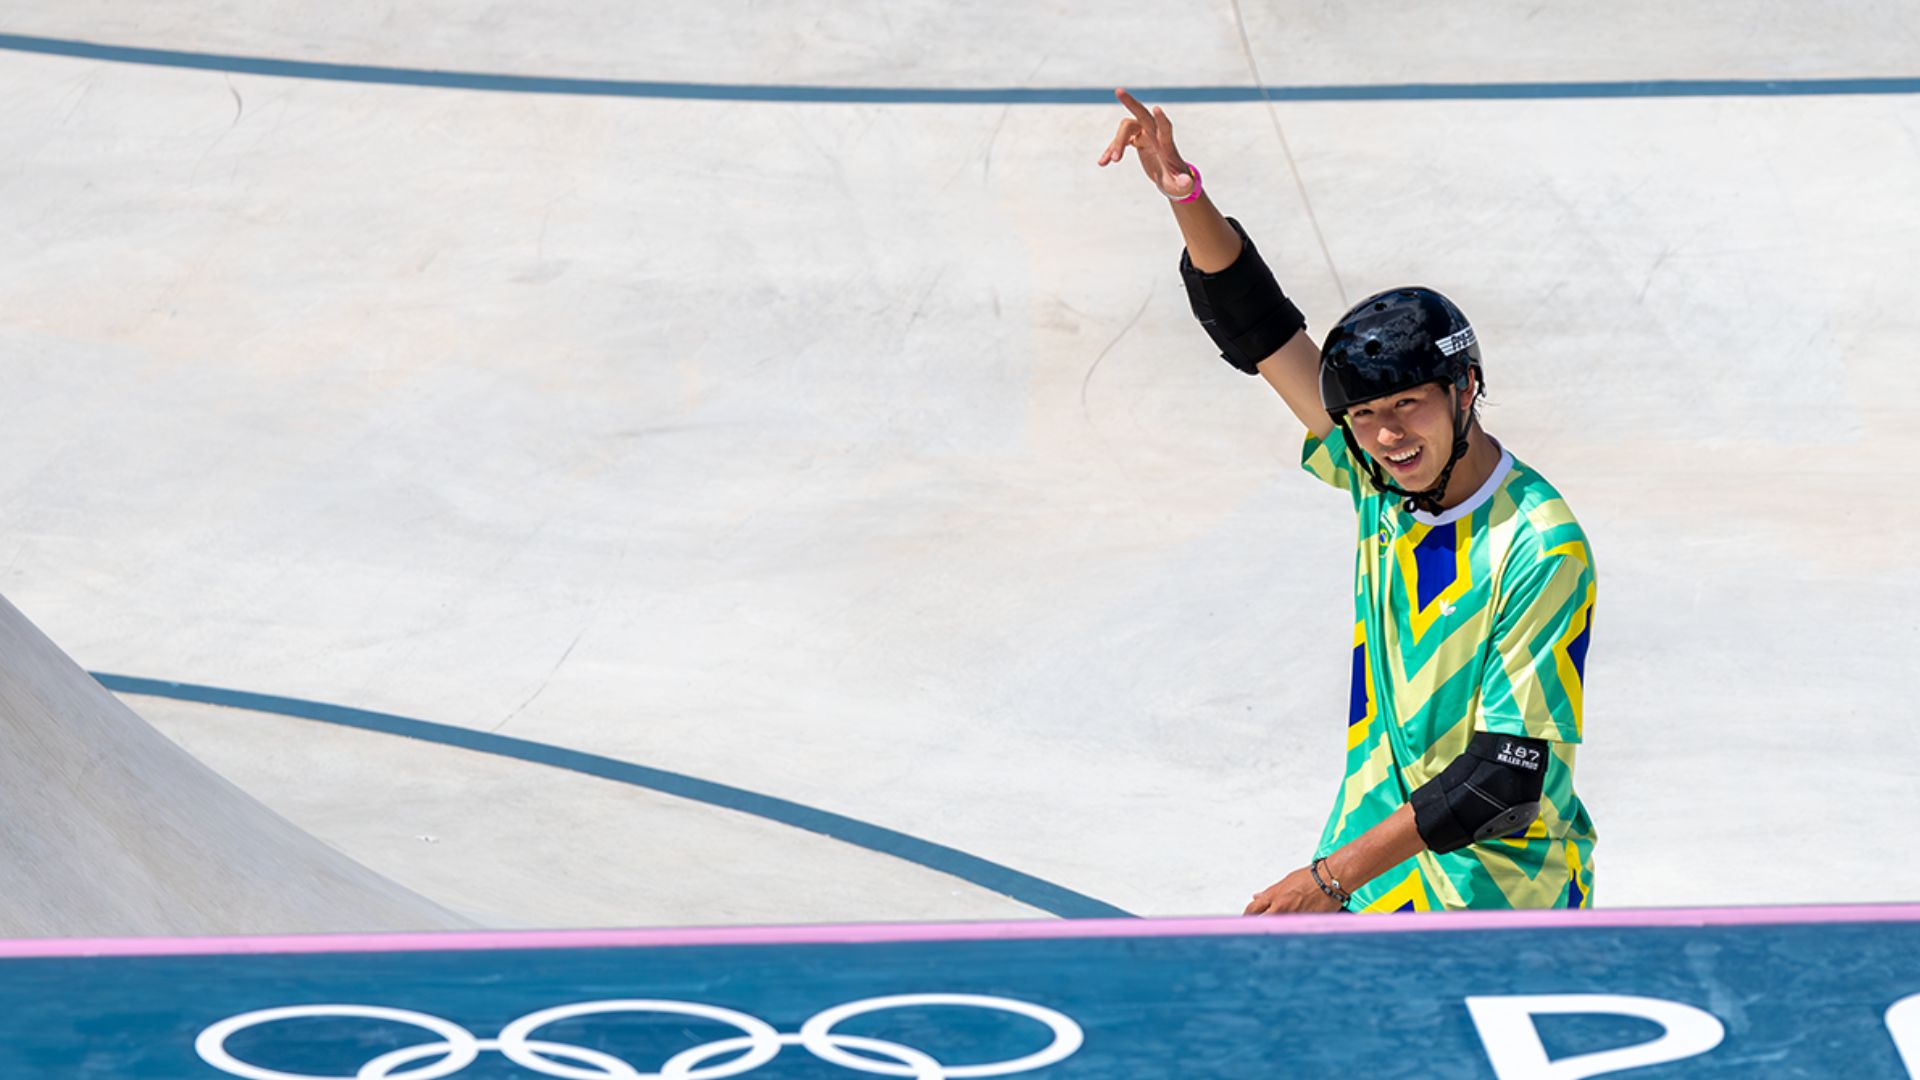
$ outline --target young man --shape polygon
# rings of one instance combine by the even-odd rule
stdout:
[[[1245,913],[1588,907],[1592,901],[1593,824],[1573,789],[1575,750],[1582,738],[1582,682],[1596,588],[1585,535],[1556,490],[1484,432],[1477,417],[1484,382],[1475,332],[1450,300],[1425,287],[1390,290],[1356,304],[1317,348],[1238,221],[1223,217],[1203,191],[1200,174],[1178,154],[1164,110],[1148,110],[1123,90],[1116,95],[1130,113],[1099,162],[1105,167],[1133,147],[1147,175],[1169,199],[1187,246],[1180,265],[1193,309],[1230,364],[1267,381],[1308,429],[1302,466],[1314,476],[1348,493],[1358,517],[1352,695],[1346,728],[1347,774],[1312,860],[1254,896]]]

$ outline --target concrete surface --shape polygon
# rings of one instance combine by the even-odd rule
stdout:
[[[1037,918],[1044,913],[963,880],[789,826],[631,786],[415,741],[283,717],[149,698],[137,698],[144,715],[202,762],[227,775],[244,776],[299,827],[353,852],[370,868],[491,928],[778,922],[784,909],[812,921],[995,919]],[[350,802],[342,792],[365,793]]]
[[[0,585],[88,667],[350,704],[559,743],[759,790],[947,843],[1145,914],[1230,912],[1308,853],[1338,780],[1351,542],[1345,507],[1295,470],[1298,430],[1276,399],[1215,360],[1179,295],[1176,232],[1136,169],[1092,166],[1121,114],[1109,106],[818,105],[565,97],[357,85],[0,53]],[[1246,221],[1317,329],[1365,291],[1418,280],[1454,295],[1478,326],[1493,394],[1488,428],[1563,489],[1593,538],[1602,579],[1580,785],[1599,826],[1600,905],[1913,899],[1920,883],[1902,823],[1920,816],[1920,739],[1905,678],[1920,635],[1903,463],[1914,459],[1920,325],[1920,96],[1187,105],[1170,111],[1220,204]],[[643,79],[886,86],[1168,86],[1469,81],[1914,75],[1920,4],[1413,4],[836,4],[826,8],[318,4],[0,4],[5,31],[149,47],[430,68]],[[276,791],[286,771],[233,718],[180,710],[168,728],[238,782],[389,873],[368,823],[402,819],[408,789],[389,779],[416,750],[364,740],[332,796]],[[898,885],[824,903],[761,889],[725,915],[748,922],[926,913],[923,871],[899,866]],[[512,896],[489,910],[557,925],[606,919],[602,890],[544,890],[477,858],[456,893]],[[551,796],[645,845],[661,807],[555,776]],[[680,813],[674,827],[713,837],[706,867],[758,881],[770,849],[729,822]],[[511,842],[601,873],[604,837],[526,822]],[[647,909],[646,922],[711,922],[708,895]]]

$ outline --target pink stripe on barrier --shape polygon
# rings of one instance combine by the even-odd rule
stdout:
[[[1438,913],[1356,917],[1342,914],[1259,918],[1229,917],[912,924],[882,924],[598,930],[511,931],[181,938],[34,939],[0,941],[0,958],[177,956],[765,945],[846,944],[1129,938],[1359,934],[1540,929],[1766,926],[1838,923],[1920,922],[1920,903],[1810,906]]]

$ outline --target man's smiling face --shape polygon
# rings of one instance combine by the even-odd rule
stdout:
[[[1391,480],[1404,490],[1418,492],[1435,484],[1452,453],[1455,436],[1453,422],[1454,395],[1438,383],[1430,383],[1391,395],[1362,402],[1347,410],[1347,421],[1359,448],[1381,466]],[[1463,395],[1459,408],[1465,409],[1470,399]]]

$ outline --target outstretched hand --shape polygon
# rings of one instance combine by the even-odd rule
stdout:
[[[1132,146],[1147,177],[1169,198],[1182,199],[1192,192],[1194,181],[1191,170],[1174,144],[1171,124],[1164,111],[1156,106],[1151,111],[1124,89],[1116,89],[1115,96],[1131,115],[1121,121],[1117,133],[1098,161],[1101,167],[1122,160],[1127,146]]]
[[[1254,896],[1242,914],[1249,915],[1297,913],[1328,913],[1341,910],[1341,904],[1329,897],[1314,883],[1309,869],[1303,868],[1291,873],[1278,882]]]

